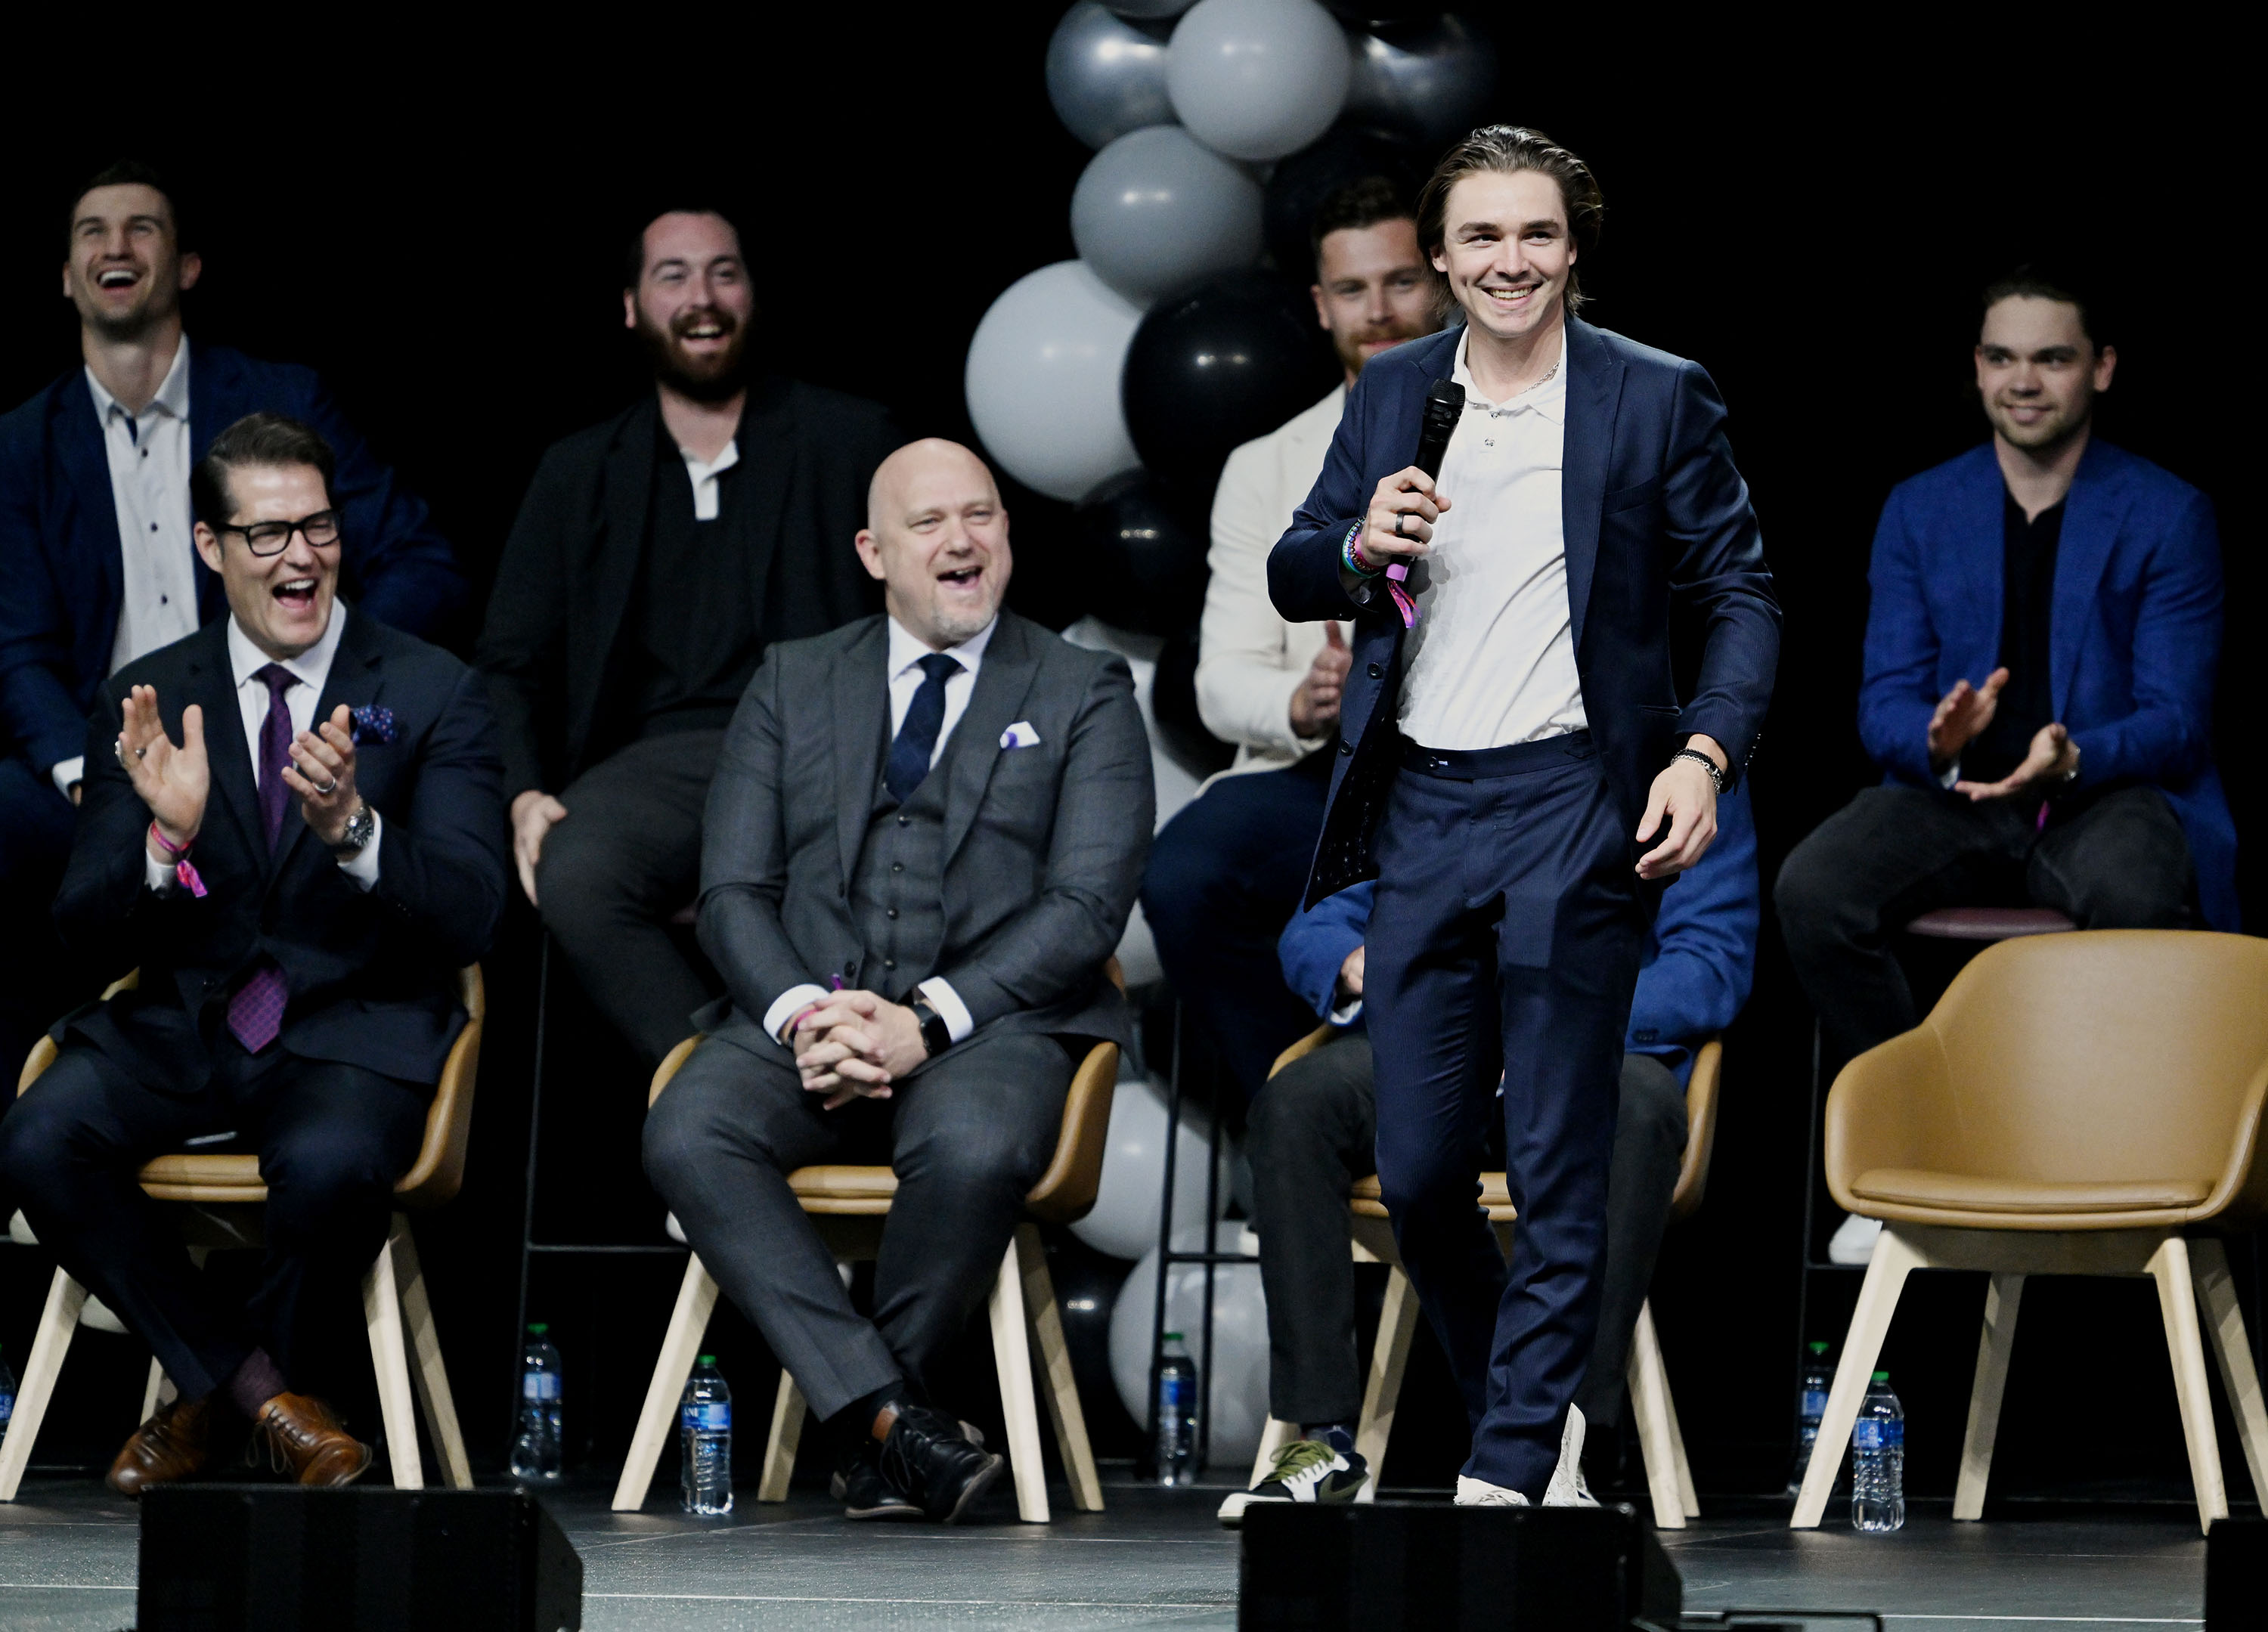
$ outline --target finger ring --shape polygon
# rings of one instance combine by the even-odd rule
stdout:
[[[133,752],[137,761],[145,758],[148,751],[146,746],[136,748]]]
[[[123,767],[125,755],[122,742],[114,742],[114,755],[119,764]]]
[[[334,778],[327,784],[319,786],[316,790],[323,797],[329,797],[336,791],[339,783]]]
[[[1397,512],[1395,532],[1396,536],[1404,538],[1408,536],[1405,525],[1410,512]]]

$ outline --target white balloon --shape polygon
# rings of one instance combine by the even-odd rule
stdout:
[[[1077,185],[1071,208],[1072,237],[1083,261],[1117,291],[1144,306],[1169,290],[1211,274],[1242,268],[1257,259],[1262,245],[1263,189],[1241,167],[1206,148],[1179,126],[1161,125],[1132,131],[1108,143],[1088,163]]]
[[[1086,1217],[1070,1226],[1078,1238],[1100,1252],[1122,1259],[1135,1259],[1159,1247],[1168,1101],[1162,1085],[1139,1077],[1123,1076],[1115,1093],[1096,1202]],[[1208,1129],[1186,1106],[1174,1144],[1174,1240],[1177,1248],[1199,1245],[1204,1239]],[[1226,1208],[1230,1192],[1225,1175],[1218,1188],[1216,1211]]]
[[[1074,503],[1105,480],[1139,465],[1121,407],[1120,381],[1124,358],[1141,313],[1078,261],[1064,261],[1043,268],[1017,281],[992,304],[972,337],[964,375],[966,399],[977,434],[991,455],[1019,482],[1048,496]]]
[[[1348,95],[1352,70],[1349,42],[1340,26],[1315,0],[1200,0],[1175,26],[1167,70],[1167,92],[1181,122],[1204,143],[1233,158],[1271,160],[1299,150],[1322,135],[1336,117]]]
[[[1072,134],[1091,147],[1101,148],[1122,134],[1142,127],[1169,122],[1174,115],[1165,90],[1166,43],[1123,20],[1094,0],[1082,0],[1065,12],[1050,40],[1046,60],[1046,83],[1052,107]]]
[[[1200,1378],[1211,1422],[1207,1459],[1211,1467],[1245,1470],[1255,1458],[1269,1413],[1267,1311],[1257,1264],[1214,1267],[1211,1375]],[[1154,1246],[1127,1276],[1113,1308],[1108,1344],[1113,1381],[1126,1408],[1138,1424],[1146,1424],[1159,1255]],[[1204,1265],[1176,1265],[1168,1279],[1165,1330],[1182,1332],[1189,1354],[1203,1368]],[[1241,1223],[1223,1222],[1215,1230],[1215,1251],[1255,1252],[1256,1240]]]

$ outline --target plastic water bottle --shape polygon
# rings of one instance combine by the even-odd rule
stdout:
[[[516,1436],[509,1463],[512,1476],[521,1482],[556,1483],[562,1476],[562,1437],[563,1393],[561,1357],[548,1338],[548,1325],[534,1323],[526,1327],[527,1339],[523,1350],[521,1393]]]
[[[681,1504],[685,1512],[706,1516],[728,1515],[734,1506],[732,1467],[732,1411],[730,1390],[716,1367],[714,1356],[703,1354],[688,1378],[681,1402]]]
[[[1901,1403],[1889,1386],[1888,1371],[1875,1371],[1852,1429],[1852,1528],[1862,1532],[1884,1533],[1900,1529],[1905,1519],[1903,1479],[1904,1421]]]
[[[4,1443],[11,1420],[18,1388],[18,1381],[4,1358],[4,1353],[0,1353],[0,1443]]]
[[[1824,1341],[1815,1341],[1808,1345],[1808,1354],[1800,1376],[1798,1405],[1798,1443],[1790,1488],[1800,1486],[1810,1461],[1833,1380],[1833,1369],[1827,1358],[1830,1346]]]
[[[1195,1482],[1199,1408],[1198,1378],[1196,1364],[1187,1352],[1181,1332],[1166,1332],[1157,1383],[1154,1451],[1158,1481],[1161,1486],[1185,1486]]]

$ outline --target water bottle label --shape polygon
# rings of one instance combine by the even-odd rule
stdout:
[[[1902,1449],[1904,1435],[1903,1421],[1875,1419],[1860,1419],[1853,1424],[1852,1448],[1859,1451],[1878,1451]]]
[[[1800,1415],[1806,1420],[1815,1421],[1824,1416],[1829,1393],[1823,1389],[1805,1389],[1800,1397]]]
[[[526,1400],[548,1402],[561,1400],[561,1378],[556,1372],[527,1371],[523,1373],[523,1393]]]
[[[681,1424],[685,1430],[695,1432],[730,1430],[731,1426],[731,1405],[729,1401],[693,1401],[681,1406]]]

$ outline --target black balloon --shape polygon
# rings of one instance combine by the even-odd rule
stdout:
[[[1341,124],[1309,146],[1279,162],[1266,186],[1263,206],[1263,241],[1278,270],[1292,280],[1307,283],[1313,276],[1312,228],[1317,212],[1334,190],[1373,173],[1387,178],[1411,204],[1435,157],[1429,148],[1405,136]]]
[[[1322,0],[1327,9],[1343,22],[1358,26],[1376,23],[1407,23],[1440,16],[1443,8],[1427,0]]]
[[[1194,629],[1201,612],[1207,571],[1206,529],[1201,517],[1177,504],[1150,474],[1138,470],[1113,478],[1083,501],[1076,512],[1081,558],[1088,567],[1088,606],[1101,621],[1119,629],[1168,636]]]
[[[1158,301],[1145,316],[1131,342],[1121,381],[1126,422],[1138,453],[1179,504],[1207,515],[1223,461],[1233,449],[1278,427],[1324,395],[1340,376],[1338,367],[1305,286],[1266,273],[1236,272],[1209,279]]]
[[[1186,633],[1169,637],[1156,660],[1152,691],[1152,711],[1163,747],[1182,768],[1201,780],[1227,768],[1234,759],[1235,747],[1211,735],[1199,715],[1194,681],[1199,651],[1196,636]]]

